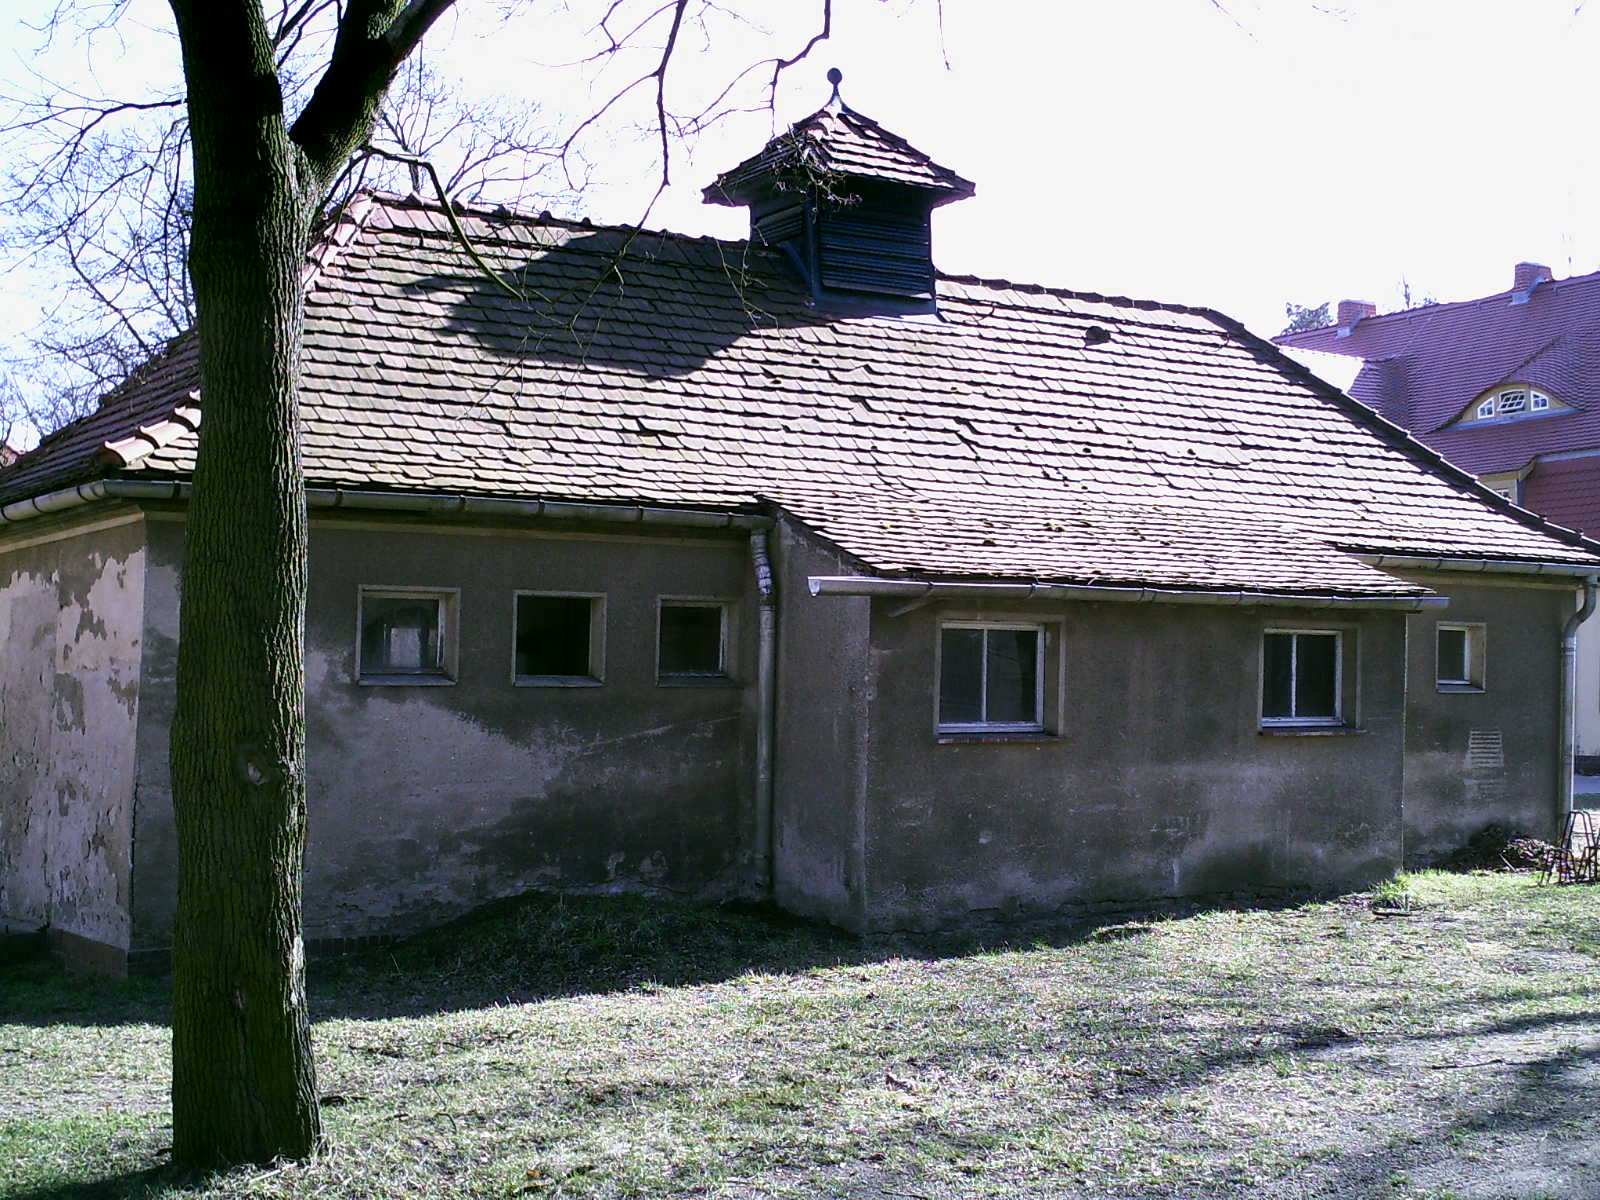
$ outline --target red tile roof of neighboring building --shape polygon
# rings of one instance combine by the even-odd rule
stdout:
[[[390,197],[363,204],[334,234],[308,287],[301,395],[304,466],[310,485],[747,509],[778,505],[871,571],[916,575],[1355,595],[1415,594],[1425,589],[1361,562],[1354,550],[1600,564],[1588,544],[1512,509],[1228,319],[1206,310],[965,277],[941,277],[938,314],[891,317],[822,312],[777,253],[737,242],[604,228],[485,210],[463,210],[460,218],[477,250],[524,298],[507,296],[470,261],[438,208]],[[191,347],[182,342],[84,422],[61,432],[0,478],[0,502],[101,472],[181,477],[192,468],[195,436],[182,431],[195,382]],[[127,440],[143,424],[149,448],[137,457]],[[118,464],[105,462],[106,442],[126,450]]]
[[[1600,533],[1600,454],[1563,458],[1540,461],[1522,482],[1521,500],[1523,506],[1557,523],[1593,536]]]
[[[1336,326],[1276,338],[1279,344],[1357,357],[1366,361],[1348,392],[1415,435],[1455,464],[1475,475],[1520,470],[1541,455],[1564,450],[1600,448],[1600,273],[1540,283],[1523,294],[1509,291],[1466,302],[1430,305],[1359,320],[1344,337]],[[1546,392],[1566,407],[1544,414],[1454,425],[1470,404],[1492,387],[1519,382]]]

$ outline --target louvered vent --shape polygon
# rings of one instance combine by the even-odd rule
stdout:
[[[841,211],[825,209],[818,214],[818,263],[821,286],[833,290],[921,298],[933,296],[930,228],[927,213]]]
[[[755,220],[755,232],[758,240],[767,246],[776,246],[786,242],[797,241],[804,235],[805,216],[803,207],[796,206],[762,215]]]

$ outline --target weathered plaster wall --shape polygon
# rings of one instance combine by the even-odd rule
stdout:
[[[145,564],[144,527],[136,513],[101,515],[66,528],[37,525],[0,543],[0,785],[0,917],[26,925],[47,926],[57,947],[72,956],[112,970],[120,969],[130,934],[131,824]]]
[[[1406,859],[1422,863],[1455,849],[1489,823],[1497,823],[1533,836],[1552,837],[1556,807],[1561,630],[1574,607],[1574,590],[1566,588],[1472,586],[1439,575],[1425,580],[1452,599],[1446,610],[1409,617],[1408,687],[1410,702],[1406,749]],[[1481,692],[1441,690],[1436,681],[1436,626],[1440,622],[1484,623],[1486,685]]]
[[[305,904],[309,940],[399,932],[435,923],[493,898],[532,888],[661,890],[684,894],[717,894],[739,886],[750,810],[748,709],[755,658],[752,574],[746,537],[540,536],[485,528],[423,529],[322,522],[312,528],[307,644],[309,827]],[[450,686],[377,686],[356,682],[357,595],[361,585],[458,589],[459,671]],[[513,686],[513,595],[519,589],[606,594],[605,683],[597,688]],[[696,686],[658,686],[654,664],[659,596],[733,599],[733,681]],[[172,914],[170,796],[163,743],[171,709],[162,701],[143,730],[139,839],[139,938],[146,946],[166,943]],[[173,522],[152,539],[152,594],[166,595],[175,577],[180,526]],[[168,695],[175,624],[150,630],[150,671]]]
[[[779,691],[776,717],[774,823],[774,898],[782,907],[849,927],[861,927],[865,897],[862,863],[871,677],[869,671],[870,603],[862,598],[809,596],[807,576],[853,573],[839,558],[812,543],[786,522],[778,527],[773,541],[779,593]]]
[[[1006,916],[1048,911],[1077,902],[1369,883],[1398,868],[1405,658],[1404,616],[1356,613],[1331,621],[1325,613],[1104,604],[1041,606],[931,606],[897,617],[880,601],[872,616],[872,655],[879,683],[872,705],[867,851],[868,928],[928,928],[976,911]],[[957,741],[936,736],[935,646],[940,618],[1015,617],[1049,622],[1061,656],[1049,685],[1058,736],[1036,740]],[[1267,627],[1344,628],[1355,636],[1356,732],[1315,736],[1263,734],[1259,720],[1261,636]]]

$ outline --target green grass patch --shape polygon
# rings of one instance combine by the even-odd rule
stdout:
[[[158,986],[91,982],[40,966],[0,977],[0,1196],[15,1197],[710,1197],[1469,1197],[1600,1194],[1590,1117],[1600,1096],[1600,890],[1536,887],[1527,876],[1418,874],[1367,896],[1281,908],[1136,915],[1094,927],[1040,927],[995,937],[862,942],[770,914],[630,898],[523,898],[403,946],[312,966],[311,991],[329,1150],[310,1161],[185,1180],[168,1172],[166,1003]]]

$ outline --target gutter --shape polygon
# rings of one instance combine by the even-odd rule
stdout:
[[[758,647],[756,677],[757,712],[755,734],[754,827],[753,833],[755,878],[762,898],[771,899],[774,886],[774,744],[776,697],[776,648],[777,616],[775,580],[768,552],[768,534],[764,531],[753,531],[750,536],[750,548],[759,599]]]
[[[1583,599],[1580,607],[1569,616],[1562,630],[1559,728],[1560,740],[1557,763],[1557,817],[1555,842],[1560,845],[1567,836],[1567,822],[1575,807],[1574,790],[1574,758],[1576,742],[1576,677],[1578,629],[1595,612],[1600,585],[1600,575],[1591,574],[1583,580]]]
[[[444,494],[402,493],[308,487],[305,494],[309,510],[340,509],[420,513],[438,515],[562,519],[681,528],[764,530],[773,525],[770,516],[625,504],[584,503]],[[0,506],[0,527],[64,511],[103,500],[188,500],[192,489],[188,482],[144,480],[103,479]]]
[[[1586,580],[1596,575],[1597,565],[1562,562],[1404,555],[1351,553],[1357,560],[1372,566],[1391,569],[1534,575],[1550,576]]]
[[[1405,611],[1414,612],[1447,606],[1450,598],[1442,596],[1377,596],[1299,595],[1238,591],[1193,591],[1174,589],[1045,583],[958,583],[864,577],[810,577],[807,582],[811,595],[894,596],[929,602],[946,598],[1021,600],[1038,599],[1151,603]]]

